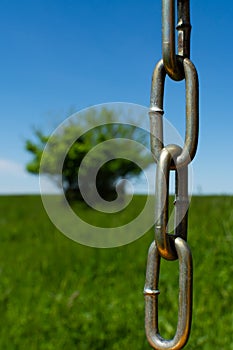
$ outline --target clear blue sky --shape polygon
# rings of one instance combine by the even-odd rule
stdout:
[[[74,0],[2,0],[0,7],[0,40],[1,50],[0,61],[1,73],[0,86],[1,135],[0,166],[1,176],[0,193],[15,192],[38,192],[38,178],[26,174],[24,170],[26,163],[30,158],[24,149],[24,140],[31,137],[33,125],[51,131],[67,114],[70,109],[79,110],[95,104],[116,101],[134,103],[149,106],[151,77],[155,64],[161,57],[161,0],[142,1],[134,0],[117,1],[97,0],[78,1]],[[191,58],[198,70],[200,79],[200,142],[194,165],[194,192],[211,193],[233,193],[232,175],[233,171],[232,153],[233,147],[233,114],[232,110],[233,92],[233,72],[232,68],[233,56],[233,2],[229,0],[222,3],[214,0],[192,0],[191,5],[191,21],[192,25]],[[182,135],[184,131],[184,94],[183,83],[173,83],[167,80],[166,91],[166,116],[177,128]]]

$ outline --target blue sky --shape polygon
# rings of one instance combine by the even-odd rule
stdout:
[[[25,171],[25,165],[30,158],[24,149],[25,139],[31,138],[33,126],[52,131],[68,114],[71,109],[77,111],[92,105],[109,102],[126,102],[149,106],[151,77],[155,64],[161,57],[161,0],[140,1],[136,0],[115,1],[97,0],[80,1],[74,0],[2,0],[0,6],[0,33],[1,53],[0,57],[1,77],[0,111],[1,115],[1,137],[0,166],[1,176],[0,193],[39,192],[38,177],[28,175]],[[224,1],[223,5],[213,0],[191,1],[191,22],[192,26],[191,45],[191,58],[198,70],[200,81],[200,141],[193,167],[194,173],[194,193],[226,193],[233,194],[232,176],[233,172],[232,151],[233,147],[232,87],[233,77],[232,63],[233,59],[233,1]],[[185,123],[184,108],[184,83],[175,83],[167,79],[166,93],[165,115],[183,136]]]

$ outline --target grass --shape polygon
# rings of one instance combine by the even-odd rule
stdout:
[[[144,327],[144,299],[142,294],[145,278],[145,271],[148,247],[153,238],[153,229],[136,241],[123,247],[107,249],[99,249],[83,246],[68,239],[55,228],[46,215],[39,196],[0,197],[0,209],[1,213],[0,228],[0,349],[9,350],[79,350],[94,349],[133,350],[150,349],[145,336]],[[216,197],[193,197],[190,210],[188,242],[192,250],[194,262],[194,299],[192,333],[186,348],[207,350],[218,349],[233,350],[233,285],[232,281],[233,271],[233,197],[220,196]],[[162,260],[160,286],[161,291],[160,300],[159,319],[162,336],[171,338],[176,327],[177,311],[177,289],[178,267],[177,262],[167,262]],[[94,215],[91,211],[78,208],[88,221],[88,217]],[[136,208],[140,207],[142,197],[137,197],[138,204]],[[130,211],[136,210],[132,205]],[[116,220],[114,215],[108,217]]]

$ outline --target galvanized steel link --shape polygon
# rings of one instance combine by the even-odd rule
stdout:
[[[181,238],[179,237],[175,239],[175,247],[179,260],[179,297],[178,320],[176,332],[174,338],[170,340],[167,340],[162,337],[159,332],[158,317],[158,297],[160,293],[159,288],[160,256],[156,243],[153,241],[149,249],[147,264],[145,288],[144,287],[145,306],[146,314],[145,321],[145,325],[147,338],[150,344],[154,349],[161,350],[167,349],[174,350],[182,349],[186,343],[188,339],[190,331],[192,318],[192,280],[193,268],[191,252],[186,242]]]
[[[178,81],[184,79],[184,71],[182,63],[182,58],[190,58],[190,36],[191,32],[189,0],[177,0],[177,11],[178,19],[176,28],[178,31],[178,47],[177,51],[178,55],[176,55],[175,46],[175,0],[162,0],[162,42],[163,60],[166,72],[172,79]]]
[[[178,145],[169,145],[162,149],[156,171],[156,195],[155,216],[157,220],[155,224],[155,240],[157,244],[160,255],[167,260],[173,260],[177,259],[177,254],[174,245],[174,238],[179,237],[187,241],[187,214],[189,202],[188,199],[188,173],[187,166],[176,170],[176,181],[175,210],[175,229],[174,227],[175,234],[168,234],[169,200],[169,177],[172,160],[176,165],[176,160],[182,150]]]
[[[186,126],[184,147],[181,153],[177,158],[176,167],[181,167],[189,164],[194,157],[197,149],[199,126],[199,88],[198,77],[196,69],[192,62],[187,58],[183,60],[183,64],[185,75],[186,101]],[[149,113],[150,117],[151,137],[151,147],[152,155],[157,163],[164,145],[163,142],[163,116],[164,112],[163,110],[164,90],[166,73],[163,60],[160,60],[154,69],[151,88],[150,109]],[[173,163],[172,169],[175,168]]]

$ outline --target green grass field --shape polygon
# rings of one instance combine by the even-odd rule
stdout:
[[[145,336],[144,327],[144,302],[143,291],[148,247],[153,238],[153,229],[131,244],[119,248],[99,249],[83,246],[68,239],[55,228],[46,215],[39,196],[0,197],[0,244],[0,349],[9,350],[91,350],[111,350],[135,350],[150,349]],[[194,265],[194,297],[192,330],[187,349],[218,350],[233,350],[233,197],[193,197],[190,208],[188,241],[193,253]],[[178,263],[162,261],[160,282],[160,326],[162,335],[169,338],[173,336],[177,318],[177,295]],[[81,215],[87,217],[94,214],[89,210],[83,209]],[[137,196],[138,205],[131,206],[132,213],[140,203],[143,197]]]

